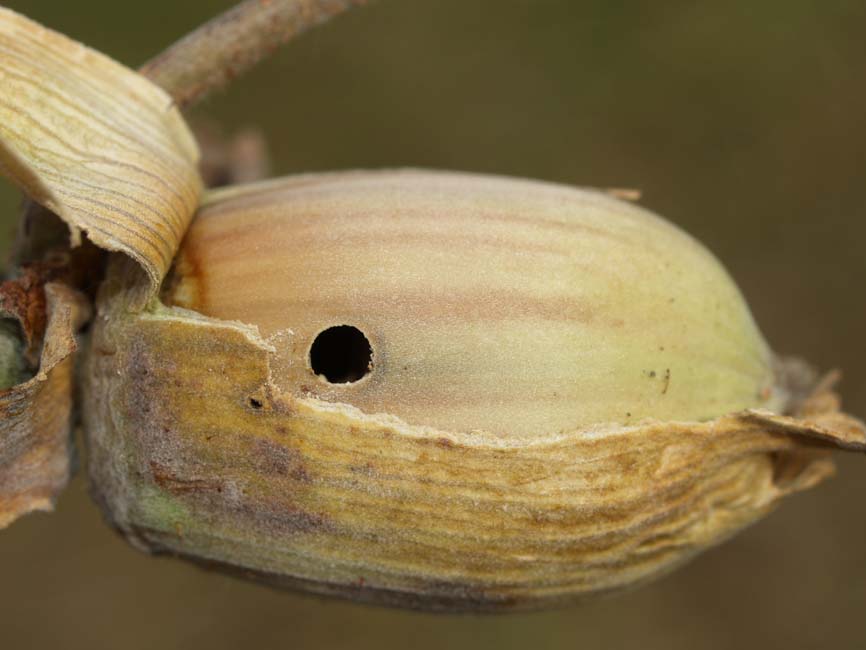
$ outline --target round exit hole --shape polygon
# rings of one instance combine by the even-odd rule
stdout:
[[[314,373],[335,384],[357,382],[372,370],[373,351],[369,341],[362,331],[351,325],[340,325],[325,329],[317,335],[312,344],[309,355],[310,365]]]

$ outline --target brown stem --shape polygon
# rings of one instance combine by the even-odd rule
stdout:
[[[354,6],[366,4],[367,0],[248,0],[209,21],[142,66],[140,72],[166,90],[181,107],[189,107],[214,90],[225,85],[254,65],[281,45],[307,30]]]

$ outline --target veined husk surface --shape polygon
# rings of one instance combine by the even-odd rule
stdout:
[[[451,414],[448,399],[401,411],[398,401],[361,409],[353,401],[360,387],[327,385],[304,364],[304,334],[365,314],[363,275],[348,279],[347,297],[334,323],[299,305],[284,315],[287,331],[258,326],[156,303],[140,314],[129,312],[128,262],[117,260],[108,275],[84,371],[90,471],[100,501],[117,528],[142,549],[179,555],[272,582],[360,600],[439,610],[492,611],[533,608],[623,588],[661,574],[765,515],[786,495],[812,486],[833,472],[829,447],[863,448],[864,434],[861,423],[840,413],[833,392],[781,362],[774,366],[747,318],[733,334],[773,381],[756,372],[741,408],[700,420],[652,415],[668,408],[659,400],[635,421],[618,412],[623,390],[641,400],[648,378],[637,365],[632,376],[622,372],[606,418],[578,422],[574,427],[542,426],[549,408],[552,420],[572,406],[548,401],[515,426],[482,426],[489,403],[488,374],[453,378],[460,387],[460,412],[474,414],[473,426],[433,426],[417,419],[438,406]],[[362,260],[368,248],[389,250],[382,231],[402,227],[385,213],[424,206],[423,197],[394,199],[393,193],[425,182],[410,171],[394,186],[395,173],[310,176],[217,194],[206,203],[178,257],[178,267],[187,265],[197,226],[218,210],[241,211],[237,231],[217,230],[222,241],[235,242],[269,218],[262,206],[313,215],[339,243],[341,229],[328,221],[331,209],[365,205],[357,183],[387,181],[374,200],[381,214],[370,214],[369,243],[353,232],[353,259]],[[208,267],[234,263],[215,252],[217,263],[197,256],[198,269],[177,270],[166,299],[194,301],[219,312],[218,284]],[[394,328],[411,328],[418,340],[461,340],[461,331],[478,323],[430,318],[427,310],[415,315],[396,296]],[[722,394],[743,377],[725,372],[705,349],[682,340],[680,364],[692,363],[690,380],[703,380]],[[407,289],[428,287],[412,256],[430,256],[399,239]],[[499,296],[507,279],[478,259],[477,286]],[[473,218],[468,217],[445,246],[473,252]],[[370,381],[405,381],[404,369],[393,361],[371,372]],[[601,312],[628,319],[642,308],[606,297]],[[577,345],[605,346],[605,318],[598,319]],[[378,355],[389,358],[390,329],[383,319],[372,337]],[[603,204],[608,210],[637,210],[596,193],[559,189]],[[543,320],[525,323],[526,332],[562,345]],[[476,192],[467,205],[455,194],[449,208],[458,212],[484,201]],[[295,294],[289,280],[261,278],[286,292],[288,302]],[[340,264],[323,236],[318,252],[331,264]],[[530,409],[519,382],[510,387],[511,399]],[[459,176],[456,181],[472,185],[513,181]],[[600,389],[588,417],[597,417],[608,396]],[[649,343],[655,333],[638,326],[630,338]],[[484,321],[491,335],[515,322]],[[602,366],[588,366],[603,388],[608,380]],[[328,296],[341,281],[317,276]],[[454,175],[435,175],[440,199],[448,181]],[[695,253],[670,250],[673,266]],[[465,347],[464,357],[489,356],[489,351]],[[424,385],[424,363],[414,367],[416,385]],[[180,290],[192,272],[198,292]],[[454,269],[430,268],[429,273],[447,277]],[[545,365],[540,363],[533,378],[545,382]],[[286,239],[303,236],[288,222]],[[559,364],[551,363],[550,380],[559,380]],[[538,260],[529,273],[544,273],[544,262]],[[723,273],[706,282],[730,282]],[[664,384],[652,382],[661,401]],[[646,223],[649,232],[669,225]],[[522,309],[515,289],[514,313]],[[324,198],[312,187],[327,186]]]
[[[71,244],[78,245],[83,230],[94,243],[108,250],[123,251],[141,264],[136,272],[149,279],[139,284],[138,307],[158,288],[197,205],[202,184],[196,171],[197,147],[179,113],[165,93],[144,78],[107,57],[0,6],[0,171],[18,185],[32,201],[60,216],[69,225]],[[32,510],[49,510],[69,478],[74,406],[73,373],[77,331],[87,318],[89,303],[71,279],[80,273],[56,268],[57,251],[52,251],[47,264],[37,255],[30,271],[16,268],[0,289],[0,316],[20,324],[36,376],[0,391],[0,529]],[[21,229],[31,241],[40,240],[43,233],[31,231],[32,222]]]

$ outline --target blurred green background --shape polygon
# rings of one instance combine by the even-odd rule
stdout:
[[[844,367],[843,393],[849,410],[866,417],[866,254],[866,4],[858,0],[735,0],[727,2],[617,2],[609,0],[382,0],[303,37],[199,110],[233,129],[256,123],[269,136],[276,173],[359,167],[416,166],[495,172],[585,185],[641,188],[644,203],[700,238],[719,256],[740,284],[768,340],[778,352],[802,354],[823,368]],[[7,648],[356,648],[409,647],[496,648],[866,648],[866,458],[839,458],[839,477],[810,493],[795,497],[769,518],[671,576],[629,594],[546,613],[486,618],[434,616],[372,608],[282,593],[202,571],[177,561],[148,558],[129,547],[103,525],[80,477],[60,500],[56,515],[31,515],[0,535],[0,646]],[[146,2],[22,0],[5,4],[135,67],[205,18],[233,4],[228,0],[150,0]],[[0,208],[11,224],[18,198],[10,186],[0,184]]]

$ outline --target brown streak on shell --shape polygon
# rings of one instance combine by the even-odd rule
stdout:
[[[258,327],[269,343],[280,332],[292,333],[274,344],[282,353],[281,364],[272,364],[274,388],[286,394],[315,396],[327,402],[351,404],[368,413],[388,413],[414,425],[465,431],[481,429],[523,437],[600,422],[639,422],[645,418],[702,420],[737,409],[776,405],[769,352],[742,299],[721,266],[698,243],[646,211],[596,192],[544,183],[467,174],[404,170],[308,175],[219,191],[208,197],[184,241],[162,299],[169,304]],[[374,369],[359,382],[336,384],[320,380],[309,368],[308,353],[317,335],[326,328],[343,324],[355,326],[366,335],[375,355]],[[655,373],[656,382],[639,381],[641,372]]]

